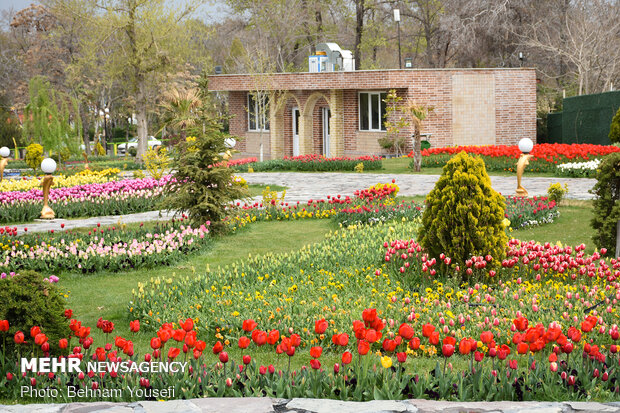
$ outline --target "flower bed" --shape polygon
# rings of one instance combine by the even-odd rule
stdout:
[[[63,176],[65,175],[54,176],[54,179],[52,188],[63,188],[96,183],[104,183],[115,179],[120,170],[116,169],[106,169],[98,172],[86,172],[87,170],[72,176]],[[0,192],[23,191],[27,191],[41,187],[41,181],[42,177],[23,177],[22,179],[2,180],[0,183]]]
[[[155,280],[135,295],[141,300],[152,299],[145,308],[133,301],[129,334],[118,333],[111,322],[100,319],[96,327],[116,338],[111,342],[94,343],[90,327],[70,319],[71,336],[59,338],[57,347],[36,325],[28,332],[17,331],[7,320],[0,320],[0,335],[13,342],[17,353],[3,351],[0,376],[8,398],[17,398],[23,385],[41,389],[61,389],[69,385],[88,390],[133,388],[133,393],[112,393],[111,400],[136,400],[173,386],[178,392],[173,398],[240,396],[309,397],[354,400],[423,398],[469,400],[617,400],[617,384],[620,379],[617,315],[614,302],[620,298],[619,272],[620,261],[604,259],[605,250],[587,257],[584,244],[574,248],[510,241],[508,257],[495,275],[484,267],[493,257],[474,257],[466,264],[477,281],[463,285],[444,275],[442,264],[449,266],[449,257],[441,257],[441,261],[429,260],[414,241],[400,236],[412,229],[406,224],[392,226],[378,225],[333,234],[327,242],[300,250],[289,262],[297,267],[283,267],[291,254],[263,257],[199,279],[183,276],[169,281]],[[82,359],[83,373],[21,374],[17,355],[21,352]],[[187,363],[181,374],[117,372],[109,368],[104,374],[87,369],[86,361],[108,361],[121,371],[134,363],[167,362]],[[150,352],[137,355],[132,341],[150,329]],[[65,401],[64,393],[46,392],[44,402]],[[301,369],[290,370],[291,359],[303,359]],[[274,364],[256,362],[267,353]],[[98,391],[82,400],[105,398]],[[153,324],[154,314],[163,319]],[[410,280],[410,274],[424,275]],[[350,270],[364,261],[366,265]]]
[[[451,156],[462,151],[481,156],[485,162],[486,167],[488,171],[507,171],[514,172],[516,168],[516,160],[520,157],[521,153],[516,145],[512,146],[498,145],[489,145],[485,146],[463,146],[436,148],[430,148],[422,151],[422,166],[427,167],[441,167],[445,165]],[[533,156],[526,168],[528,172],[555,172],[557,165],[573,160],[580,160],[587,161],[593,158],[600,158],[610,153],[620,151],[620,147],[599,145],[581,144],[536,144],[530,154]],[[413,157],[412,152],[408,156]]]
[[[555,201],[551,201],[545,197],[538,197],[528,198],[512,196],[506,197],[506,205],[505,216],[510,222],[510,226],[514,229],[519,229],[531,226],[535,226],[553,222],[560,214]]]
[[[143,267],[154,267],[160,265],[168,265],[184,257],[188,254],[205,248],[209,243],[208,226],[193,228],[184,224],[182,219],[170,223],[156,224],[154,228],[145,228],[141,225],[134,229],[124,229],[125,225],[102,228],[98,226],[85,232],[68,231],[43,234],[26,234],[16,237],[16,231],[0,234],[0,271],[34,270],[43,272],[70,271],[89,273],[102,270],[113,271],[123,271]]]
[[[281,159],[270,160],[261,162],[256,162],[254,157],[254,161],[245,162],[245,160],[230,161],[228,165],[234,169],[241,172],[247,172],[250,167],[255,172],[280,171],[353,171],[356,165],[360,163],[364,164],[364,170],[379,170],[382,166],[381,158],[378,156],[364,156],[356,158],[345,157],[327,158],[322,155],[311,154],[293,157],[285,157]]]
[[[51,188],[50,193],[50,206],[55,212],[57,218],[99,216],[134,213],[148,211],[157,209],[164,186],[168,181],[170,177],[164,177],[158,180],[150,178],[116,181],[112,181],[104,183],[80,185],[67,188]],[[39,217],[43,202],[43,191],[39,189],[33,189],[26,191],[0,192],[0,223],[10,223],[30,221]]]
[[[573,162],[565,163],[557,165],[556,169],[556,173],[558,176],[577,177],[594,177],[599,166],[600,166],[601,160],[599,159],[595,159],[590,161],[584,162]]]

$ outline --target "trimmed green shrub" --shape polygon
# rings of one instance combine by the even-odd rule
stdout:
[[[616,228],[617,222],[620,218],[620,174],[620,153],[612,153],[604,158],[598,169],[596,177],[597,182],[590,192],[596,196],[593,201],[594,215],[591,224],[596,232],[593,238],[594,244],[599,248],[606,248],[610,251],[615,254],[616,236]]]
[[[479,158],[470,156],[464,151],[453,157],[446,165],[441,176],[433,189],[426,198],[426,207],[422,219],[423,225],[419,234],[419,241],[431,257],[439,258],[441,253],[451,258],[453,264],[460,266],[461,271],[464,275],[465,261],[474,256],[492,255],[491,267],[497,267],[505,256],[507,238],[503,222],[505,217],[505,202],[503,197],[493,189],[483,161]]]
[[[620,142],[620,107],[612,119],[612,121],[610,127],[609,138],[612,143],[616,143]]]
[[[39,326],[42,332],[46,334],[51,348],[57,348],[58,339],[69,337],[70,332],[67,320],[64,316],[65,300],[62,294],[55,285],[45,280],[42,275],[34,271],[24,271],[17,275],[0,280],[0,319],[8,319],[10,327],[9,332],[11,337],[18,331],[23,331],[27,341],[31,341],[30,330],[33,326]],[[13,345],[13,340],[7,340],[6,344],[10,349]]]
[[[43,147],[39,144],[34,143],[29,145],[26,149],[25,161],[28,166],[34,170],[37,170],[40,166],[43,159]]]

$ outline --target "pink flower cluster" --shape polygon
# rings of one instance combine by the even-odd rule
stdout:
[[[50,190],[50,203],[83,202],[89,202],[104,199],[122,199],[127,196],[136,197],[150,197],[159,195],[170,179],[169,175],[159,179],[155,179],[151,178],[113,181],[102,183],[89,184],[63,188],[54,188]],[[0,193],[0,205],[5,207],[17,204],[32,203],[40,203],[43,199],[43,191],[39,189],[33,189],[28,191],[12,191]]]

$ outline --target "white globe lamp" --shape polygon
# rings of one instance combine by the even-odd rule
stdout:
[[[233,149],[236,144],[236,140],[233,138],[226,138],[224,142],[226,148]]]
[[[528,138],[524,138],[520,140],[518,144],[519,150],[523,153],[527,154],[531,152],[533,148],[534,145],[532,140]]]
[[[0,150],[0,181],[2,181],[3,177],[4,170],[8,163],[8,156],[10,155],[10,151],[8,147],[1,147]]]
[[[53,159],[49,158],[45,158],[41,163],[41,168],[43,172],[47,174],[51,174],[55,172],[57,165],[55,161]]]

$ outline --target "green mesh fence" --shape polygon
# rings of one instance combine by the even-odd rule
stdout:
[[[620,105],[620,91],[613,91],[603,93],[566,98],[563,102],[563,112],[549,115],[547,121],[548,134],[550,142],[572,143],[585,143],[605,145],[611,144],[608,136],[612,119]]]

